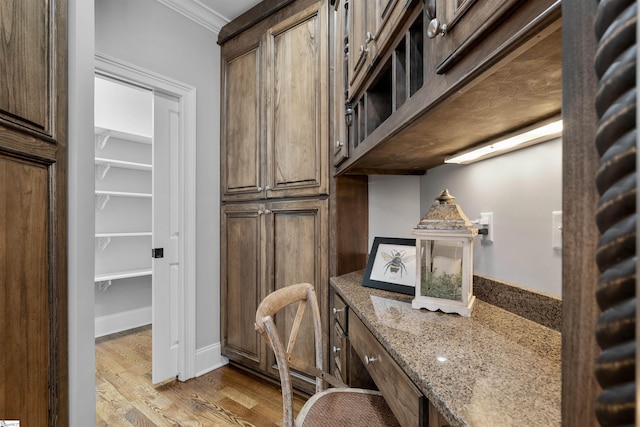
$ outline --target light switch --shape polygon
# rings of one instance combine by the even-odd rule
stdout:
[[[562,249],[562,211],[552,211],[552,249]]]

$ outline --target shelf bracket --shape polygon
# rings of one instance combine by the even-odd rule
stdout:
[[[100,292],[105,292],[112,284],[112,280],[105,280],[97,282],[98,286]]]
[[[107,163],[97,165],[97,170],[98,178],[101,182],[105,178],[107,174],[111,167],[111,165]]]
[[[97,149],[102,150],[105,148],[107,142],[110,137],[110,132],[107,130],[95,134],[95,144]]]
[[[99,237],[98,243],[101,251],[104,251],[110,243],[111,242],[111,238],[109,237]]]
[[[105,208],[111,197],[107,194],[99,194],[97,198],[96,202],[96,206],[101,212]]]

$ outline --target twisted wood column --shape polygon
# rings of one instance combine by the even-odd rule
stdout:
[[[633,0],[600,0],[597,12],[595,29],[598,42],[595,61],[595,70],[599,81],[596,97],[596,111],[599,119],[596,137],[596,146],[600,159],[595,181],[600,198],[595,219],[600,232],[596,259],[600,274],[596,294],[601,313],[596,326],[596,338],[602,351],[596,362],[596,377],[602,388],[596,404],[596,416],[603,426],[631,425],[635,423],[636,311],[636,229],[637,225],[636,204],[636,64],[637,54],[636,41],[637,3]]]

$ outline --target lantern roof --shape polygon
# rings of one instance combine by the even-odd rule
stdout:
[[[450,194],[448,189],[444,189],[439,196],[435,199],[434,203],[426,214],[422,218],[415,229],[444,230],[462,230],[466,231],[474,228],[469,219],[458,205],[453,202],[455,197]]]

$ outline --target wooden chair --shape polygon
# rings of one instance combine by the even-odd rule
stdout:
[[[328,427],[347,426],[395,426],[399,425],[381,394],[377,391],[349,388],[333,376],[323,371],[323,353],[321,324],[319,308],[313,286],[307,283],[301,283],[282,288],[268,295],[259,305],[256,314],[256,328],[274,351],[280,375],[283,400],[283,427],[300,426],[310,427],[319,426]],[[315,366],[311,366],[293,355],[293,350],[305,310],[307,306],[311,309],[315,336]],[[316,377],[316,392],[304,405],[294,422],[292,400],[292,388],[290,367]],[[291,327],[288,343],[285,349],[281,336],[274,322],[275,314],[286,307],[299,301],[297,313]],[[323,390],[325,381],[338,388]]]

